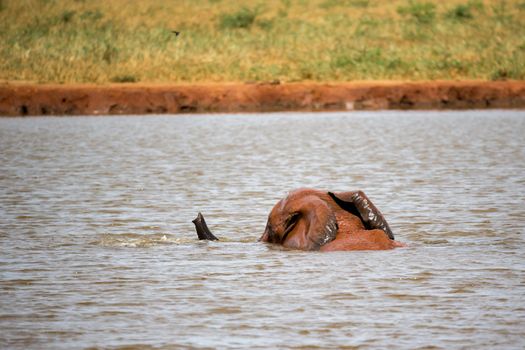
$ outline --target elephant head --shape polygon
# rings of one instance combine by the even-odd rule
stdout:
[[[280,244],[286,248],[305,250],[342,250],[365,249],[388,249],[398,245],[394,242],[394,236],[382,214],[361,191],[351,192],[335,193],[309,189],[299,189],[291,192],[274,206],[269,215],[265,231],[259,240],[264,242]]]

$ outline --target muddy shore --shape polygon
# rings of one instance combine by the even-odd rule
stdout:
[[[474,81],[404,82],[301,83],[281,83],[277,81],[265,83],[182,84],[165,85],[136,83],[132,84],[92,85],[55,85],[0,82],[0,116],[56,115],[97,115],[187,113],[299,111],[322,111],[400,109],[469,109],[492,108],[525,108],[525,81],[502,81],[496,82]]]

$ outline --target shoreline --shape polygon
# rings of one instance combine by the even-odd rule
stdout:
[[[409,109],[428,110],[465,109],[525,109],[525,81],[428,81],[414,82],[392,81],[328,82],[302,82],[284,83],[275,81],[250,83],[222,83],[168,84],[138,83],[101,85],[89,84],[43,84],[16,82],[0,82],[0,116],[87,115],[158,114],[266,112],[291,111],[332,111]]]

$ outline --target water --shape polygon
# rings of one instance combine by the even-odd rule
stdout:
[[[0,119],[0,348],[26,349],[141,348],[357,348],[522,349],[525,345],[525,111],[469,111],[465,112],[395,112],[294,114]],[[264,228],[271,206],[291,189],[304,186],[339,191],[363,189],[386,216],[398,240],[408,243],[410,247],[391,251],[322,253],[289,251],[256,242]],[[212,231],[223,240],[219,242],[198,242],[191,220],[202,210]]]

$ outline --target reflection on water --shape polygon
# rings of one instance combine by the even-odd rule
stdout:
[[[0,119],[0,270],[1,276],[0,347],[69,349],[94,347],[299,348],[311,347],[410,348],[524,348],[525,311],[525,227],[525,114],[520,111],[474,111],[470,112],[398,112],[298,114]],[[409,248],[380,252],[311,253],[285,250],[255,242],[263,230],[269,210],[288,190],[303,186],[342,191],[363,189],[382,210],[399,240],[409,243]],[[198,242],[191,221],[202,210],[212,231],[221,238],[221,242]]]

